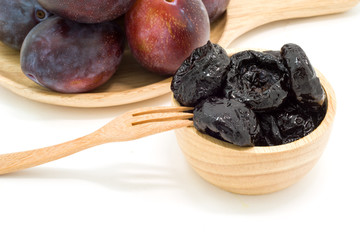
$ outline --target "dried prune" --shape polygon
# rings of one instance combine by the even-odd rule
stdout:
[[[194,117],[193,119],[195,128],[200,131],[216,138],[241,146],[254,146],[254,142],[260,130],[255,113],[244,104],[235,99],[230,99],[214,97],[211,97],[198,104],[194,110]]]
[[[309,114],[311,114],[313,118],[314,123],[316,127],[320,125],[324,118],[326,114],[328,105],[328,101],[326,97],[324,103],[320,106],[312,106],[310,109],[308,105],[306,109],[308,110]]]
[[[288,69],[290,73],[290,79],[291,87],[298,101],[303,103],[314,104],[322,105],[325,99],[325,93],[321,85],[320,81],[315,72],[308,58],[302,48],[295,44],[285,44],[281,49],[281,55],[283,59],[285,65]]]
[[[288,72],[284,65],[277,57],[272,54],[248,50],[236,54],[231,57],[231,62],[229,66],[229,70],[226,81],[225,94],[228,98],[235,98],[239,99],[254,110],[267,110],[275,108],[282,104],[282,103],[288,94],[286,83]]]
[[[223,84],[223,76],[226,72],[226,69],[231,60],[224,49],[217,44],[213,44],[209,41],[207,44],[194,50],[190,56],[186,59],[177,71],[173,78],[171,85],[171,89],[174,94],[174,98],[181,104],[185,106],[194,106],[203,99],[211,96],[217,93]]]
[[[272,115],[268,113],[265,114],[257,114],[258,119],[261,130],[261,132],[255,142],[256,147],[257,146],[266,146],[281,145],[283,142],[283,138],[277,123],[275,116]]]
[[[175,97],[182,105],[195,106],[193,119],[195,128],[199,131],[224,141],[240,146],[271,146],[289,143],[304,137],[317,128],[325,117],[327,109],[327,101],[325,92],[316,74],[303,50],[295,44],[285,44],[280,51],[271,51],[259,52],[250,50],[237,53],[230,58],[230,62],[226,68],[222,65],[221,71],[212,71],[208,73],[209,68],[208,64],[216,64],[220,55],[220,64],[224,62],[223,54],[213,54],[213,49],[219,46],[208,44],[201,49],[197,49],[178,71],[178,75],[173,78],[172,87]],[[210,57],[205,53],[210,52]]]
[[[264,53],[269,54],[271,54],[277,58],[281,61],[282,61],[281,56],[281,55],[280,51],[276,50],[268,50],[264,51]]]
[[[311,133],[322,121],[326,113],[326,103],[322,106],[318,106],[316,112],[314,108],[308,108],[307,106],[296,101],[296,99],[289,98],[281,107],[271,112],[259,114],[257,114],[261,129],[261,133],[255,145],[269,145],[269,146],[289,143],[299,139]]]

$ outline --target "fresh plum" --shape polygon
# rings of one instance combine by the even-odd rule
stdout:
[[[51,12],[55,14],[71,20],[83,23],[98,23],[113,20],[127,12],[128,10],[135,1],[135,0],[74,0],[38,0],[41,5],[46,9]]]
[[[36,0],[1,0],[0,17],[0,41],[13,48],[19,50],[26,36],[33,27],[37,24],[47,19],[50,14],[43,8],[39,4]]]
[[[205,7],[201,0],[137,0],[130,10],[125,15],[125,23],[126,33],[130,49],[136,60],[144,67],[153,72],[164,75],[173,75],[183,62],[191,53],[196,48],[205,45],[209,39],[210,35],[210,25],[208,15]]]
[[[229,4],[230,0],[202,0],[208,12],[210,22],[213,22],[226,11],[227,7]]]
[[[125,36],[117,23],[110,22],[95,24],[81,24],[55,16],[39,24],[31,30],[25,39],[20,54],[21,67],[25,75],[37,83],[48,88],[58,92],[69,93],[87,92],[99,86],[109,80],[116,71],[123,55]]]

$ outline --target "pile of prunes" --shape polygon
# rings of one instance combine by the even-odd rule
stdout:
[[[327,107],[327,101],[325,92],[310,62],[302,48],[295,44],[285,44],[280,51],[266,51],[262,52],[250,50],[240,52],[230,57],[222,47],[209,41],[205,46],[195,49],[192,53],[183,63],[174,76],[171,85],[174,97],[181,105],[194,107],[194,126],[199,131],[221,140],[243,147],[260,146],[271,146],[289,143],[299,139],[307,135],[319,126],[326,113]]]

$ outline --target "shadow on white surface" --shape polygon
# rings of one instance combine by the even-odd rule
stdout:
[[[26,179],[48,179],[57,180],[61,179],[68,180],[78,180],[91,182],[116,191],[147,191],[154,188],[157,189],[179,187],[171,176],[171,172],[166,168],[143,164],[129,163],[121,163],[114,165],[108,165],[105,167],[93,169],[76,169],[54,168],[43,167],[39,168],[35,168],[5,175],[5,177]]]
[[[212,213],[236,215],[251,214],[264,214],[275,211],[288,205],[293,205],[296,209],[296,202],[301,202],[302,195],[310,195],[307,191],[311,191],[319,173],[317,166],[298,183],[288,188],[278,192],[270,194],[254,196],[248,196],[231,193],[218,188],[208,183],[195,173],[185,161],[184,157],[180,156],[169,160],[178,162],[178,167],[169,167],[155,166],[150,164],[136,163],[121,163],[109,165],[100,168],[84,169],[75,169],[55,168],[47,167],[35,168],[1,176],[0,178],[28,180],[60,180],[71,180],[73,184],[77,184],[77,181],[85,181],[91,184],[95,184],[108,189],[125,194],[131,194],[155,192],[165,192],[165,196],[175,194],[178,202],[186,202],[186,205],[191,206],[199,210]]]

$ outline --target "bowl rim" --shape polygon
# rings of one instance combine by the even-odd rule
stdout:
[[[280,145],[272,146],[263,146],[245,147],[237,146],[233,144],[217,139],[209,135],[200,132],[193,126],[188,127],[184,130],[191,131],[193,135],[196,135],[211,145],[216,145],[214,147],[237,151],[245,152],[250,154],[253,153],[282,153],[296,149],[301,148],[307,145],[312,142],[316,141],[324,135],[327,131],[331,127],[335,117],[336,109],[336,98],[334,90],[330,84],[324,76],[319,70],[315,69],[317,77],[319,78],[327,97],[327,109],[326,114],[324,118],[318,127],[310,133],[304,137],[292,142]],[[172,94],[172,101],[174,105],[178,106],[180,105],[175,99]]]

